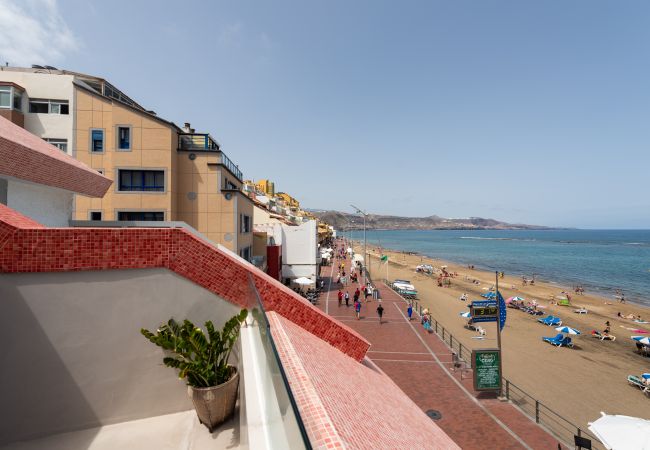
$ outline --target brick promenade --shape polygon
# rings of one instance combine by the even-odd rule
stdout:
[[[424,330],[416,314],[410,323],[407,319],[405,301],[382,283],[376,283],[381,292],[384,317],[380,326],[376,311],[377,301],[362,304],[360,321],[355,318],[352,298],[356,285],[350,284],[346,287],[350,294],[350,307],[338,306],[336,278],[336,259],[331,267],[322,267],[321,273],[325,283],[325,289],[319,300],[318,308],[354,329],[371,343],[367,356],[396,383],[423,411],[436,410],[442,415],[436,422],[462,449],[558,449],[558,441],[509,403],[490,398],[484,398],[473,390],[471,371],[453,371],[451,364],[451,350],[435,333],[429,334]],[[346,271],[350,269],[349,257],[346,262]]]

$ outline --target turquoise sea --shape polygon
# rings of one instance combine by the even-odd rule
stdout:
[[[456,230],[395,230],[391,231],[367,230],[367,241],[391,249],[415,252],[428,256],[467,265],[472,264],[478,269],[497,270],[513,275],[535,275],[537,279],[570,286],[581,285],[589,292],[612,298],[616,289],[621,289],[628,300],[650,306],[650,230],[474,230],[470,231]],[[363,241],[363,232],[356,231],[339,234]]]

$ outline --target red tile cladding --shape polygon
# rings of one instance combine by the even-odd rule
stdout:
[[[360,364],[300,328],[274,312],[268,314],[272,335],[309,438],[313,448],[344,448],[367,449],[459,449],[458,445],[442,430],[383,372],[365,364]]]
[[[86,165],[4,118],[0,116],[0,175],[8,176],[23,180],[67,190],[94,197],[103,197],[110,186],[112,181]]]
[[[231,302],[247,308],[251,306],[250,274],[267,311],[275,311],[358,361],[363,359],[370,344],[357,333],[341,323],[329,317],[298,295],[250,264],[233,255],[228,251],[205,242],[183,229],[153,228],[47,228],[0,204],[0,246],[4,245],[0,254],[0,272],[41,272],[152,268],[163,267],[171,270]]]

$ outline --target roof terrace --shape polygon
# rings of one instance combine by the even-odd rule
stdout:
[[[179,150],[187,151],[218,152],[220,156],[220,164],[224,165],[238,180],[243,182],[243,174],[239,167],[230,160],[220,148],[220,144],[207,133],[179,133]]]

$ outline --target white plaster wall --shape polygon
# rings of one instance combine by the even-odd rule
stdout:
[[[74,97],[73,76],[41,73],[19,72],[0,70],[0,81],[7,81],[16,83],[24,88],[22,110],[24,114],[24,123],[25,129],[42,138],[53,138],[68,139],[68,154],[73,155],[73,133]],[[29,98],[64,100],[69,102],[69,115],[29,113]]]
[[[176,372],[162,364],[163,352],[139,334],[142,327],[153,330],[171,317],[181,320],[187,318],[200,326],[209,319],[218,327],[239,311],[238,307],[166,269],[148,269],[14,274],[0,274],[0,296],[2,307],[0,318],[0,400],[0,447],[3,443],[44,435],[192,409],[183,380],[178,379]]]
[[[7,181],[7,206],[31,218],[44,225],[52,227],[67,227],[72,216],[73,200],[74,195],[72,192],[48,186],[30,183],[10,178]]]

